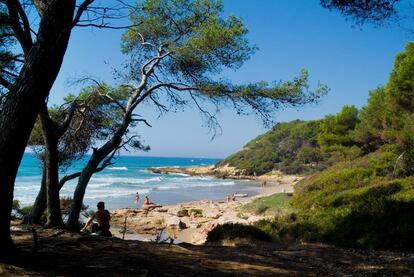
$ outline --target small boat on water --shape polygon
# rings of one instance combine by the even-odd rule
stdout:
[[[234,197],[242,197],[240,198],[244,197],[247,197],[248,195],[249,194],[238,193],[234,193]]]

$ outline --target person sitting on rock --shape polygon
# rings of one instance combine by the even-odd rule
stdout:
[[[154,209],[158,207],[163,207],[160,205],[158,205],[154,203],[149,200],[148,196],[145,196],[143,201],[142,208],[142,209],[149,210]]]
[[[105,209],[105,205],[102,201],[97,204],[98,211],[96,211],[88,221],[82,230],[83,231],[85,231],[93,221],[95,219],[96,219],[98,223],[96,224],[97,223],[92,224],[91,229],[92,232],[102,236],[109,237],[113,236],[109,230],[110,228],[110,215],[109,211]]]

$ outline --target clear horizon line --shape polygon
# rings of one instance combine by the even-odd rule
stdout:
[[[220,157],[222,158],[213,157],[215,158],[207,157],[202,157],[184,156],[161,156],[157,155],[151,156],[142,156],[135,154],[121,154],[118,156],[125,157],[133,157],[152,158],[173,158],[198,159],[207,159],[222,160],[226,158]],[[24,153],[31,154],[35,154],[34,152],[26,149]],[[92,154],[88,153],[86,155],[90,156]]]

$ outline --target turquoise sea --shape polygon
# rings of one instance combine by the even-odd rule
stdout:
[[[215,164],[219,159],[189,158],[149,157],[127,156],[116,157],[114,165],[108,166],[105,170],[94,175],[87,188],[84,203],[93,207],[99,201],[104,201],[109,209],[128,207],[136,207],[137,205],[134,201],[136,192],[140,192],[140,206],[144,196],[148,195],[151,201],[162,205],[166,205],[195,200],[207,199],[212,200],[223,200],[227,194],[238,192],[253,195],[259,193],[260,187],[256,182],[244,180],[226,180],[200,176],[190,176],[183,174],[154,174],[146,169],[150,167],[186,167]],[[41,176],[41,166],[33,153],[25,153],[17,176],[14,193],[14,198],[19,200],[23,206],[33,203],[40,188]],[[72,180],[61,189],[61,196],[72,196],[77,180]],[[71,167],[61,172],[61,176],[81,170],[86,160],[79,160]]]

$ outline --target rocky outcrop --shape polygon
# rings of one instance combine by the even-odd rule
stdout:
[[[212,166],[186,167],[174,167],[152,168],[148,168],[148,170],[154,173],[159,174],[186,174],[192,176],[213,176],[217,178],[226,179],[244,179],[262,181],[275,182],[281,184],[286,184],[295,183],[302,179],[302,176],[292,175],[287,175],[279,171],[275,170],[264,175],[257,176],[247,175],[244,174],[244,171],[228,165],[220,166],[210,165]]]
[[[112,212],[112,225],[122,227],[126,221],[126,228],[128,233],[133,233],[143,235],[158,235],[162,229],[165,231],[174,239],[195,244],[201,244],[205,242],[208,232],[218,224],[233,223],[251,224],[252,222],[265,218],[262,216],[244,216],[240,218],[238,210],[247,200],[240,200],[233,202],[226,203],[222,202],[215,202],[204,200],[157,208],[151,211],[147,211],[140,209],[118,209]]]
[[[236,198],[237,201],[227,202],[216,202],[205,200],[196,201],[169,206],[158,207],[150,211],[141,209],[119,209],[112,212],[112,225],[115,225],[122,229],[126,219],[126,228],[129,233],[152,236],[160,235],[161,230],[166,231],[171,238],[195,244],[203,244],[209,231],[218,224],[233,223],[250,224],[267,217],[265,216],[258,216],[244,212],[241,214],[238,208],[252,200],[252,198]],[[293,191],[293,185],[302,177],[281,174],[277,172],[265,176],[253,177],[259,180],[265,180],[269,181],[267,187],[262,187],[261,196],[270,195],[276,193],[289,193]],[[196,175],[202,175],[215,170],[214,166],[209,167],[156,169],[161,173],[182,173]],[[226,172],[231,172],[231,168],[228,167]]]
[[[177,174],[175,173],[185,174],[193,176],[213,176],[218,178],[227,179],[254,179],[254,176],[244,175],[242,170],[239,170],[233,167],[227,166],[229,165],[217,167],[213,165],[212,166],[208,166],[192,167],[188,168],[184,167],[174,167],[152,168],[148,168],[148,170],[154,173],[159,174]]]

